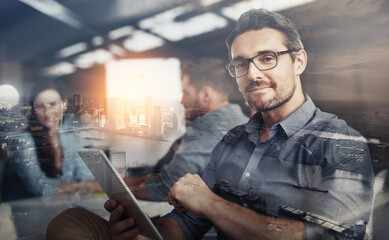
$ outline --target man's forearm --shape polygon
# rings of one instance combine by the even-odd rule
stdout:
[[[173,186],[169,194],[168,199],[169,203],[172,204],[179,213],[184,214],[189,211],[196,215],[206,218],[219,228],[225,234],[232,239],[281,239],[302,240],[304,227],[302,222],[291,220],[271,217],[259,214],[249,209],[230,202],[213,193],[199,175],[195,174],[188,174],[180,178]]]
[[[126,184],[129,188],[135,188],[139,186],[140,184],[145,182],[151,178],[154,177],[155,174],[149,174],[144,176],[135,178],[129,177],[125,177],[124,180]]]
[[[292,240],[294,239],[301,240],[303,236],[303,229],[304,227],[302,222],[293,220],[272,217],[256,213],[249,209],[227,201],[219,197],[217,200],[211,202],[202,215],[211,221],[224,233],[232,239],[285,239]]]
[[[146,187],[146,182],[142,183],[139,186],[131,188],[131,190],[134,195],[137,199],[146,200],[150,200],[147,194]]]
[[[155,176],[155,174],[149,174],[138,178],[134,178],[126,177],[124,180],[128,187],[129,187],[136,198],[144,200],[149,200],[146,189],[146,185],[147,181]]]

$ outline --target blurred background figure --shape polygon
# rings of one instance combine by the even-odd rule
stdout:
[[[80,139],[74,134],[73,129],[63,124],[63,118],[67,102],[64,100],[60,86],[50,81],[42,81],[32,90],[30,101],[31,112],[28,117],[28,125],[25,133],[18,136],[21,143],[18,148],[14,150],[11,156],[6,167],[4,185],[2,191],[3,201],[7,201],[31,197],[40,196],[50,197],[55,194],[69,194],[77,192],[83,193],[101,191],[101,187],[94,179],[92,174],[77,153],[77,149],[81,147]]]
[[[174,183],[181,177],[187,173],[200,174],[210,160],[211,152],[220,139],[232,128],[241,123],[246,123],[248,119],[238,104],[234,104],[230,102],[234,81],[229,78],[224,62],[220,59],[207,57],[188,60],[183,61],[181,65],[182,89],[182,96],[181,103],[184,107],[185,111],[185,117],[186,131],[183,136],[174,142],[165,156],[160,159],[157,164],[151,167],[145,167],[129,170],[129,177],[125,177],[125,181],[132,190],[135,196],[139,199],[157,201],[166,201],[169,192]],[[147,172],[151,169],[151,173]]]

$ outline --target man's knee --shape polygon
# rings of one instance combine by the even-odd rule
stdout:
[[[57,216],[52,220],[48,226],[46,233],[46,239],[50,240],[51,239],[61,240],[64,239],[108,239],[110,238],[108,222],[102,218],[95,214],[87,210],[80,208],[72,208],[64,211]]]

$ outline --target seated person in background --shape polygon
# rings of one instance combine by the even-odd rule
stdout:
[[[248,118],[243,114],[239,105],[235,104],[230,104],[229,99],[230,94],[233,89],[233,82],[229,77],[222,60],[209,58],[204,58],[182,64],[181,70],[182,78],[182,91],[183,93],[181,102],[185,109],[185,117],[187,129],[184,135],[174,143],[169,152],[154,168],[158,173],[149,174],[142,177],[134,178],[124,178],[127,185],[132,188],[135,196],[140,199],[160,201],[167,201],[167,197],[171,187],[177,179],[188,173],[192,173],[201,174],[202,171],[209,162],[211,151],[217,143],[228,130],[237,125],[247,122]]]
[[[135,175],[139,174],[140,175],[145,175],[146,171],[148,173],[158,173],[161,171],[162,167],[169,163],[173,158],[177,150],[178,150],[182,140],[182,136],[174,141],[172,145],[169,149],[167,153],[160,159],[158,161],[154,166],[149,167],[149,166],[130,169],[130,172]],[[251,108],[247,102],[246,100],[244,103],[245,107],[247,107],[247,114],[251,117],[257,112]],[[186,118],[186,122],[187,126],[191,123]]]
[[[228,65],[229,73],[237,79],[238,85],[249,104],[257,112],[246,124],[238,126],[225,135],[212,152],[210,162],[204,170],[201,177],[195,174],[188,174],[178,180],[173,186],[169,194],[169,202],[176,208],[173,212],[159,219],[154,223],[164,239],[202,239],[203,235],[213,226],[217,226],[219,239],[362,239],[372,210],[374,176],[368,147],[366,141],[360,134],[334,115],[320,111],[303,91],[300,77],[306,68],[307,57],[298,32],[293,22],[280,14],[261,9],[248,11],[241,16],[227,41],[231,61]],[[110,236],[114,239],[145,239],[139,233],[134,219],[123,216],[125,208],[114,199],[110,199],[105,204],[105,208],[111,213],[109,222],[86,211],[81,215],[81,209],[71,209],[56,217],[48,227],[46,239],[64,239],[52,233],[61,232],[61,236],[79,236],[93,233],[95,237],[100,236]],[[313,214],[292,215],[295,209]],[[342,226],[335,226],[331,222],[340,224],[348,229],[344,232],[340,232]],[[315,215],[321,215],[320,219],[314,219]],[[80,221],[88,223],[81,226]]]
[[[170,147],[167,153],[161,158],[158,161],[155,165],[151,166],[147,166],[135,167],[127,169],[130,177],[134,177],[134,178],[146,175],[147,174],[156,174],[160,172],[162,168],[162,167],[171,162],[180,145],[182,141],[182,137],[180,137],[174,141]]]
[[[65,102],[61,94],[59,86],[49,81],[42,82],[32,91],[31,106],[31,112],[28,118],[28,126],[26,132],[18,136],[14,141],[18,141],[18,149],[10,153],[12,155],[8,162],[3,189],[3,200],[7,201],[38,196],[44,196],[48,197],[54,194],[60,194],[80,192],[87,192],[102,191],[101,187],[94,178],[92,174],[77,153],[77,149],[81,147],[81,140],[75,135],[70,127],[67,129],[62,123],[64,114]]]

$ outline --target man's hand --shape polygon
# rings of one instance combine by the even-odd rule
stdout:
[[[204,216],[204,214],[207,210],[206,209],[209,205],[210,201],[220,198],[213,193],[199,175],[195,174],[187,174],[182,177],[175,183],[170,191],[168,196],[168,200],[169,204],[174,206],[176,210],[182,214],[186,214],[186,211],[190,211],[195,214],[200,216]]]
[[[110,199],[105,202],[104,207],[107,211],[111,213],[109,219],[111,236],[113,240],[135,239],[136,240],[152,240],[139,234],[139,231],[133,218],[125,218],[125,209],[123,205],[118,203],[115,199]],[[164,238],[165,239],[174,239],[176,240],[185,239],[184,233],[180,227],[177,222],[172,219],[168,218],[160,218],[155,225]]]
[[[101,186],[97,181],[98,180],[88,180],[90,181],[80,182],[84,185],[83,187],[87,189],[91,192],[104,192],[104,191]]]
[[[125,209],[123,205],[118,203],[115,199],[110,199],[105,202],[104,207],[107,211],[111,213],[109,218],[110,228],[111,235],[113,240],[130,239],[140,239],[138,235],[139,234],[139,230],[136,225],[134,218],[126,218],[124,212],[125,214]]]

